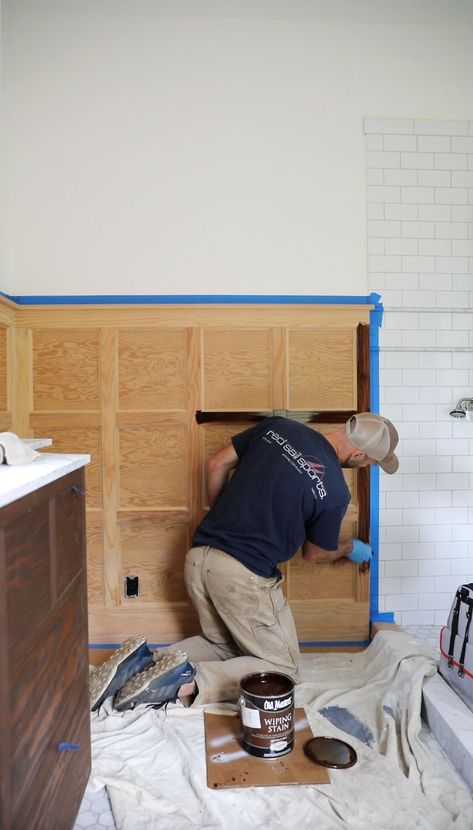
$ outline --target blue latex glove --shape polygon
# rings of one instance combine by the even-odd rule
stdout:
[[[361,563],[368,562],[372,557],[373,553],[372,549],[370,545],[361,541],[357,539],[353,539],[353,549],[348,555],[347,553],[347,558],[356,563]]]

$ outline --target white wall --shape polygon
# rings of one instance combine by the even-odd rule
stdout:
[[[386,310],[381,339],[381,408],[400,428],[401,471],[394,477],[381,476],[381,610],[394,610],[399,623],[444,623],[455,585],[473,577],[472,422],[453,422],[448,413],[458,398],[473,394],[472,153],[455,139],[472,137],[473,5],[469,0],[367,0],[355,3],[351,0],[201,0],[4,0],[4,110],[7,124],[6,241],[0,288],[12,294],[364,294],[371,290],[381,293]],[[436,187],[464,190],[458,203],[454,192],[445,203]],[[451,213],[441,215],[428,219],[425,208],[445,205]],[[368,123],[368,165],[363,130],[364,116],[373,117]],[[444,138],[429,151],[424,138]],[[442,168],[434,152],[452,156]],[[394,205],[412,209],[396,219]],[[409,159],[401,153],[433,154]],[[402,194],[402,187],[428,190]],[[469,174],[462,185],[457,173]]]
[[[400,435],[400,471],[394,476],[381,475],[380,546],[380,610],[394,611],[398,622],[405,624],[445,624],[453,595],[460,583],[473,581],[473,420],[456,420],[449,415],[459,400],[473,396],[473,121],[445,121],[370,119],[365,124],[367,136],[369,264],[370,287],[383,295],[386,318],[380,336],[380,409],[397,424]]]
[[[364,0],[168,0],[4,0],[4,109],[7,128],[6,159],[6,239],[1,288],[13,294],[365,294],[367,290],[366,243],[366,179],[362,125],[364,116],[468,119],[471,102],[473,6],[468,0]]]

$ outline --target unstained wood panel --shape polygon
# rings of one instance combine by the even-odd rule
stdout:
[[[348,410],[356,408],[356,344],[355,331],[351,329],[329,329],[312,330],[292,330],[288,332],[288,408],[294,410]]]
[[[7,328],[3,326],[0,326],[0,411],[6,411],[8,407],[7,398]]]
[[[119,332],[119,406],[121,410],[186,409],[186,329],[169,329],[165,330],[153,329],[124,329]]]
[[[98,409],[100,404],[99,385],[99,335],[97,330],[36,330],[33,334],[33,398],[35,410],[77,411]]]
[[[253,410],[266,409],[271,406],[271,333],[270,329],[260,330],[235,328],[223,330],[205,330],[203,334],[203,373],[202,408],[208,410]]]
[[[125,604],[142,602],[186,602],[186,593],[183,581],[184,560],[190,544],[187,514],[180,515],[171,513],[141,517],[119,517],[121,544],[121,562],[122,584],[127,575],[139,576],[139,596],[137,600],[122,598]]]
[[[52,438],[52,445],[41,450],[42,452],[63,453],[72,453],[83,452],[91,455],[91,462],[85,467],[86,485],[86,500],[88,508],[100,508],[102,504],[101,459],[101,431],[99,427],[91,424],[87,425],[75,425],[70,413],[66,415],[40,415],[31,417],[31,423],[36,437],[47,437]]]
[[[189,472],[187,468],[186,437],[186,428],[143,423],[129,426],[121,426],[119,433],[120,471],[120,506],[124,509],[131,506],[151,508],[187,507]]]
[[[254,425],[252,413],[331,411],[357,410],[356,324],[368,319],[368,309],[288,307],[169,307],[39,310],[16,334],[15,358],[24,368],[25,381],[15,385],[17,401],[30,413],[16,413],[18,424],[26,424],[34,435],[53,438],[52,452],[90,453],[92,459],[86,470],[88,580],[91,640],[109,643],[142,631],[155,641],[170,641],[199,632],[196,619],[186,595],[183,577],[184,561],[195,527],[207,508],[205,493],[205,469],[208,458],[228,443],[233,435]],[[312,566],[297,556],[281,567],[301,640],[356,640],[368,633],[368,576],[351,563],[337,568],[327,565]],[[356,534],[358,517],[357,475],[353,470],[345,472],[353,498],[342,527],[342,539]],[[7,383],[1,372],[7,342],[0,328],[0,413],[5,412]],[[139,575],[140,595],[135,601],[124,597],[124,578],[128,574]],[[232,417],[232,421],[197,423],[195,410]],[[317,425],[313,428],[331,432],[337,425]]]
[[[103,538],[103,531],[101,518],[99,515],[89,512],[87,519],[86,537],[87,553],[87,584],[88,600],[89,604],[104,604],[104,593]]]

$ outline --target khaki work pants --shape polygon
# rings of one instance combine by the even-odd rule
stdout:
[[[198,689],[194,704],[233,700],[238,699],[240,680],[245,674],[266,671],[282,672],[297,680],[300,657],[297,635],[291,610],[281,588],[282,580],[258,576],[223,551],[210,547],[195,547],[188,552],[185,565],[185,582],[190,598],[198,613],[203,635],[188,638],[172,646],[186,651],[190,660],[196,667],[196,682]]]

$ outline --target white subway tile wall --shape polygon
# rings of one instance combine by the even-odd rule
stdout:
[[[379,610],[393,612],[399,625],[444,625],[455,589],[463,581],[473,581],[473,419],[456,420],[449,415],[460,399],[473,397],[473,121],[450,121],[366,118],[364,123],[368,174],[368,269],[370,290],[380,294],[384,309],[380,338],[380,411],[395,422],[400,435],[400,470],[395,476],[380,475],[380,537]]]

